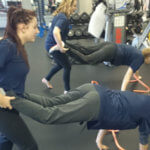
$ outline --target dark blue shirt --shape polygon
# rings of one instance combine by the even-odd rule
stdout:
[[[63,41],[65,42],[67,34],[68,34],[69,30],[69,21],[64,13],[59,13],[58,15],[54,17],[50,28],[46,39],[45,46],[46,50],[49,51],[49,50],[52,46],[56,45],[56,42],[54,38],[53,33],[54,27],[58,27],[61,31],[61,35],[62,41]]]
[[[111,63],[117,66],[120,65],[127,65],[131,67],[134,73],[137,71],[144,62],[144,56],[143,56],[141,51],[130,45],[120,44],[116,44],[117,46],[117,50],[116,55],[113,62]]]
[[[105,88],[98,85],[95,85],[95,87],[100,96],[100,108],[99,119],[96,121],[91,121],[87,123],[88,129],[118,129],[122,130],[129,129],[133,129],[139,126],[140,135],[141,134],[146,135],[150,134],[150,96],[142,95],[127,91],[111,90]]]
[[[5,91],[12,90],[17,94],[21,94],[23,93],[25,88],[25,84],[26,76],[29,70],[29,68],[20,54],[17,53],[17,49],[16,44],[11,41],[12,40],[6,39],[4,40],[0,40],[0,87],[4,88]]]

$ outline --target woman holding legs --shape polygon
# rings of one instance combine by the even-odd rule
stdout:
[[[102,143],[103,138],[106,131],[105,129],[117,129],[122,130],[133,129],[139,126],[139,132],[140,150],[148,150],[148,137],[150,133],[150,114],[149,110],[150,106],[150,96],[145,95],[141,95],[131,92],[127,91],[113,90],[108,89],[99,85],[89,84],[84,84],[76,89],[71,91],[66,94],[51,98],[45,97],[40,96],[32,94],[24,94],[24,98],[17,96],[12,93],[7,92],[7,95],[12,96],[16,96],[15,100],[0,100],[0,104],[5,103],[11,106],[20,112],[42,123],[47,124],[60,124],[87,121],[87,128],[90,129],[100,130],[99,135],[99,139],[97,140],[97,144],[100,150],[104,147]]]
[[[29,65],[26,51],[24,45],[28,42],[34,42],[37,33],[39,32],[37,26],[37,21],[35,12],[28,10],[22,8],[10,7],[7,14],[7,24],[3,38],[0,41],[0,53],[1,51],[0,60],[0,87],[6,91],[13,90],[17,96],[18,95],[22,96],[24,92],[25,86],[26,77],[29,71]],[[12,150],[13,143],[14,145],[15,143],[20,150],[37,150],[38,148],[36,143],[33,137],[28,128],[23,120],[19,115],[18,111],[14,110],[2,109],[7,107],[1,103],[0,114],[0,150]],[[2,99],[6,102],[9,99],[13,99],[13,97],[4,96],[0,94],[0,99]]]

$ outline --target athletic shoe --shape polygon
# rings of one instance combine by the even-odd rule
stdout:
[[[44,78],[42,79],[42,83],[46,85],[48,87],[46,88],[51,88],[52,90],[53,87],[50,83],[49,81]]]
[[[68,92],[69,91],[64,91],[64,94],[67,94]]]

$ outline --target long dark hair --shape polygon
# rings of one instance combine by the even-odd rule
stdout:
[[[15,43],[16,43],[17,47],[17,53],[22,55],[23,58],[27,65],[29,66],[27,54],[25,50],[24,45],[22,45],[21,41],[17,34],[17,25],[20,23],[26,24],[27,25],[35,16],[36,18],[36,15],[34,11],[28,10],[22,8],[18,8],[13,6],[11,6],[8,11],[7,16],[7,23],[4,35],[4,39],[9,38]]]

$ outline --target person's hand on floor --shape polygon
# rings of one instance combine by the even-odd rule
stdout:
[[[100,143],[98,144],[97,145],[99,149],[100,150],[108,150],[109,148],[109,147]]]

